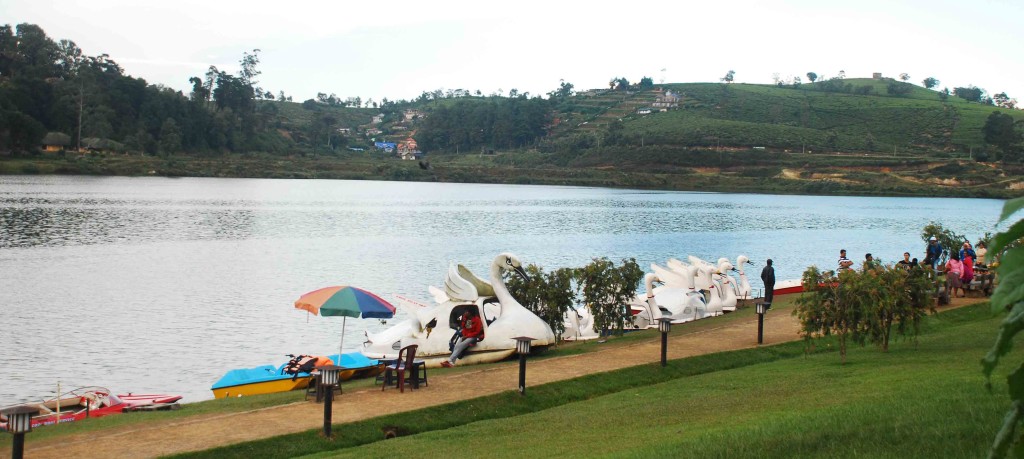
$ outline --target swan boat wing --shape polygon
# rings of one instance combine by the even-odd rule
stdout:
[[[444,286],[444,290],[448,297],[454,300],[458,301],[475,302],[480,296],[480,295],[475,285],[470,281],[462,277],[456,264],[451,264],[445,278]]]

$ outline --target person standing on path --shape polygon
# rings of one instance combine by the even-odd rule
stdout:
[[[932,269],[935,270],[940,261],[944,249],[935,236],[931,236],[926,250],[926,254],[925,263],[931,265]]]
[[[846,249],[840,249],[840,256],[838,260],[838,266],[839,270],[844,270],[849,269],[853,264],[852,260],[847,258],[847,253]]]
[[[909,252],[903,252],[904,259],[899,261],[897,264],[897,267],[909,271],[917,263],[911,261],[910,254]]]
[[[773,293],[775,282],[775,274],[771,259],[767,259],[766,265],[761,272],[761,278],[765,287],[764,302],[770,305],[773,300]]]

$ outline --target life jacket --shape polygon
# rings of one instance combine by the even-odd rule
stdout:
[[[333,364],[333,361],[326,357],[321,356],[299,355],[291,358],[282,370],[282,374],[289,374],[293,375],[292,380],[296,380],[299,373],[311,373],[315,367],[326,365]]]

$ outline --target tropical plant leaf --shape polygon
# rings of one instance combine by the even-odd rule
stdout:
[[[1004,205],[1003,211],[999,219],[999,223],[1003,221],[1024,207],[1024,197],[1008,200]]]
[[[1013,339],[1021,330],[1024,330],[1024,303],[1018,303],[1013,306],[1008,315],[1001,324],[998,336],[993,347],[982,360],[983,371],[987,380],[989,380],[992,372],[997,365],[1000,357],[1004,355],[1012,349]],[[990,381],[985,384],[990,387]]]
[[[1024,401],[1024,363],[1017,370],[1010,374],[1007,378],[1009,394],[1013,400]]]
[[[1020,220],[1009,228],[1007,231],[999,233],[992,239],[987,257],[987,260],[993,260],[1008,247],[1011,247],[1017,241],[1024,237],[1024,220]]]
[[[1016,427],[1024,415],[1024,404],[1019,401],[1014,401],[1010,410],[1005,417],[1001,429],[997,434],[993,445],[989,453],[989,458],[1003,458],[1012,444]]]

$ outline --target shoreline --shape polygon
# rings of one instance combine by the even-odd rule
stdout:
[[[538,167],[490,164],[475,162],[475,158],[438,156],[433,164],[389,159],[254,157],[203,157],[181,156],[162,158],[149,156],[69,157],[54,157],[0,157],[0,175],[25,176],[48,175],[77,176],[240,178],[344,180],[369,180],[393,182],[409,182],[563,186],[665,191],[764,194],[769,195],[1010,199],[1024,195],[1024,189],[996,188],[997,184],[1013,182],[1017,179],[1002,179],[988,184],[964,186],[942,186],[925,183],[895,186],[885,189],[869,184],[848,183],[841,180],[768,177],[743,175],[744,171],[693,172],[688,170],[672,172],[652,172],[611,167]],[[876,180],[893,181],[881,175]]]

